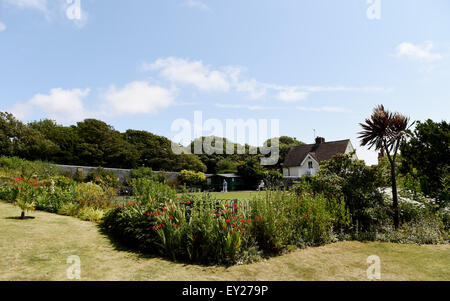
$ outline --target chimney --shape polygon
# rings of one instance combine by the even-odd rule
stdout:
[[[321,137],[317,137],[315,140],[316,144],[326,143],[325,142],[325,138]]]

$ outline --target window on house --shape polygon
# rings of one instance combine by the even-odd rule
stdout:
[[[308,162],[308,167],[309,169],[313,169],[313,162],[311,161]]]

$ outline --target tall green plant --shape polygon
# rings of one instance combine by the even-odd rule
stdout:
[[[392,195],[393,199],[394,219],[394,225],[396,229],[399,227],[399,219],[398,196],[397,188],[395,164],[399,148],[406,138],[409,127],[409,118],[397,113],[392,113],[385,109],[383,105],[379,105],[374,110],[369,120],[367,118],[365,122],[360,124],[364,131],[359,132],[362,146],[368,146],[377,150],[381,150],[386,153],[391,166]]]

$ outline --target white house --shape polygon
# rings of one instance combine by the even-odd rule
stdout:
[[[340,154],[349,154],[355,151],[349,139],[339,141],[325,142],[325,139],[317,136],[315,144],[303,145],[292,147],[285,159],[283,166],[283,177],[301,177],[307,175],[316,175],[319,170],[320,162],[328,160],[334,156]],[[354,154],[354,159],[357,159],[356,154]]]

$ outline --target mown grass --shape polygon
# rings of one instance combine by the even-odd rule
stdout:
[[[242,200],[246,199],[246,200],[254,198],[254,197],[264,193],[266,192],[248,191],[238,191],[234,192],[229,192],[225,193],[221,192],[210,192],[211,197],[215,199],[220,199],[233,200],[237,199]],[[201,195],[201,193],[191,193],[194,195]]]
[[[366,280],[367,257],[374,254],[381,258],[381,272],[382,280],[450,280],[450,245],[425,246],[382,243],[341,242],[321,247],[300,250],[264,261],[248,265],[228,267],[208,267],[175,263],[159,258],[150,258],[113,245],[109,239],[100,233],[97,226],[90,222],[84,222],[74,218],[39,212],[31,213],[36,218],[22,221],[10,218],[20,215],[20,210],[12,205],[0,202],[0,280],[67,280],[66,271],[69,266],[66,262],[68,256],[77,255],[81,258],[82,280],[160,280],[164,281],[227,280]]]

